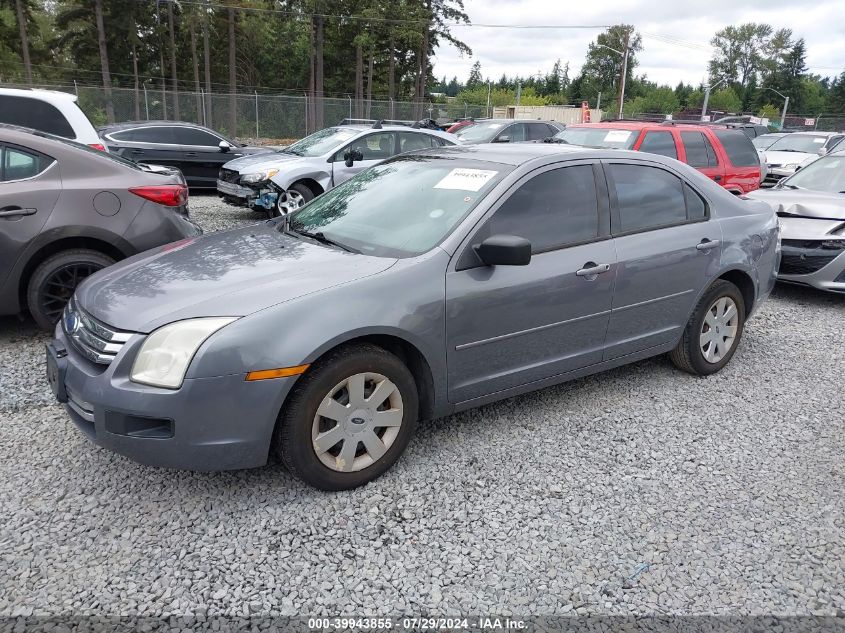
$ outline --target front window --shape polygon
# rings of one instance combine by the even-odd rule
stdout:
[[[314,133],[285,148],[282,152],[305,157],[315,157],[324,155],[332,151],[337,149],[356,135],[359,131],[352,129],[339,127],[337,128],[327,128]]]
[[[638,131],[603,127],[569,127],[557,134],[553,137],[569,144],[588,147],[626,149],[632,149],[638,136]]]
[[[422,254],[440,243],[512,168],[498,163],[438,157],[408,156],[372,167],[316,199],[290,217],[289,229],[295,232],[317,234],[344,246],[368,255],[395,257],[407,257]]]
[[[787,179],[781,181],[780,186],[790,188],[794,187],[830,193],[840,193],[845,194],[845,156],[836,155],[819,159],[811,163]]]
[[[774,142],[768,149],[772,151],[800,152],[805,153],[816,154],[822,148],[827,140],[827,137],[813,135],[789,134]]]

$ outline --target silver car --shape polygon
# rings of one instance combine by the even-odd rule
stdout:
[[[816,160],[773,188],[753,192],[748,196],[769,203],[779,216],[782,233],[783,250],[779,273],[779,280],[816,287],[822,290],[845,293],[845,151],[839,151]]]
[[[217,187],[219,194],[229,203],[271,213],[275,216],[284,215],[300,207],[322,193],[342,183],[363,170],[400,153],[455,144],[457,140],[453,135],[438,131],[399,125],[377,124],[371,125],[341,125],[320,130],[278,152],[243,157],[227,162],[220,171]]]
[[[774,141],[765,151],[768,170],[764,183],[771,185],[807,166],[819,157],[831,152],[845,139],[845,134],[832,132],[813,132],[790,133]]]
[[[691,167],[665,157],[636,152],[551,145],[513,144],[440,148],[400,156],[366,170],[288,216],[230,232],[213,234],[125,261],[84,281],[48,348],[48,380],[73,421],[93,442],[147,464],[205,470],[255,467],[277,455],[296,476],[319,488],[337,490],[360,486],[387,470],[407,447],[417,423],[664,353],[682,370],[703,376],[722,370],[738,348],[746,321],[773,288],[779,251],[777,218],[769,205],[734,196]]]

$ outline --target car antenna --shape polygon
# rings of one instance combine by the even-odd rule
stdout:
[[[382,129],[382,120],[376,120],[373,124],[371,129]]]

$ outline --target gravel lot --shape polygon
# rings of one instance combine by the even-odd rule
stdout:
[[[51,400],[43,373],[43,337],[30,322],[0,319],[0,570],[0,615],[165,614],[548,614],[571,613],[634,614],[841,614],[845,607],[845,395],[843,388],[845,298],[782,286],[749,325],[737,356],[721,375],[699,380],[674,370],[666,359],[655,359],[423,425],[400,464],[376,482],[353,492],[326,494],[301,486],[277,464],[251,471],[205,474],[147,468],[90,445]],[[251,212],[228,209],[211,196],[190,201],[195,217],[208,230],[262,219]]]

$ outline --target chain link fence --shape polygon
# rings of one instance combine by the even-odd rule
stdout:
[[[492,107],[455,102],[443,103],[366,99],[358,101],[351,97],[340,98],[332,97],[314,98],[310,96],[236,93],[232,94],[164,90],[160,88],[140,87],[138,89],[112,88],[111,100],[115,122],[143,120],[177,120],[206,125],[228,136],[244,139],[289,139],[300,138],[325,126],[334,125],[346,118],[416,120],[424,118],[453,120],[462,117],[492,117]],[[106,93],[101,86],[43,86],[43,88],[74,93],[78,98],[78,104],[95,126],[99,127],[108,124]]]

